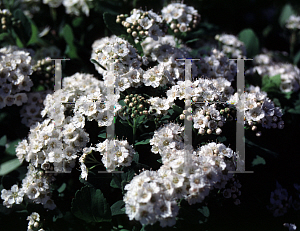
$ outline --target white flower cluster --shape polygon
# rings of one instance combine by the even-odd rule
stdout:
[[[195,29],[197,22],[198,24],[200,20],[200,16],[195,8],[182,3],[171,3],[165,7],[161,10],[163,19],[169,24],[170,24],[170,28],[176,33],[180,31],[181,32],[186,32],[191,30],[191,27]]]
[[[283,226],[289,228],[289,230],[287,231],[294,231],[298,228],[297,227],[295,224],[289,223],[284,223]]]
[[[50,187],[50,183],[55,179],[46,175],[41,171],[37,170],[31,163],[28,167],[28,173],[27,171],[26,176],[22,181],[22,186],[20,189],[17,185],[13,185],[10,190],[3,189],[1,192],[1,197],[4,201],[3,200],[3,205],[9,208],[11,208],[14,204],[18,204],[22,203],[24,196],[28,199],[37,204],[42,204],[44,208],[52,210],[56,207],[53,200],[49,198],[51,197]]]
[[[198,74],[207,78],[214,78],[223,77],[232,82],[234,79],[236,75],[237,71],[237,66],[235,61],[230,59],[226,56],[224,52],[213,49],[211,55],[201,58],[198,69]]]
[[[294,30],[292,29],[300,29],[300,16],[293,15],[292,14],[286,22],[286,28]]]
[[[222,43],[222,52],[232,57],[233,58],[239,59],[240,58],[246,58],[246,48],[244,45],[244,43],[239,40],[238,39],[236,36],[229,34],[223,34],[219,35],[219,34],[215,36],[215,38],[216,40]]]
[[[140,80],[142,76],[142,72],[141,65],[142,65],[141,58],[138,54],[135,48],[131,45],[125,40],[114,35],[113,36],[104,38],[97,40],[93,43],[92,48],[93,49],[91,58],[97,61],[108,70],[110,67],[110,62],[116,60],[114,64],[114,69],[117,74],[116,77],[116,84],[115,88],[120,91],[123,91],[131,86],[137,87],[141,85]],[[104,84],[108,86],[108,71],[104,70],[95,63],[95,67],[98,72],[104,76]]]
[[[257,128],[257,126],[254,126],[261,123],[262,127],[268,129],[272,128],[276,128],[283,129],[284,125],[284,122],[281,117],[283,115],[281,110],[279,107],[275,107],[274,103],[268,98],[266,92],[262,92],[258,86],[254,86],[250,85],[250,87],[246,88],[246,92],[239,96],[237,92],[230,98],[228,102],[235,105],[236,107],[242,114],[245,113],[245,119],[244,124],[248,123],[248,125],[252,126],[252,130],[255,131]]]
[[[148,113],[150,113],[154,112],[155,115],[165,115],[167,114],[167,110],[174,105],[173,101],[169,101],[171,100],[168,98],[155,97],[151,97],[148,101],[150,103],[150,107],[149,108]]]
[[[158,62],[163,70],[161,72],[165,73],[166,77],[168,78],[168,82],[175,85],[175,80],[185,80],[185,60],[179,60],[177,59],[191,58],[186,48],[182,47],[183,48],[177,48],[169,44],[164,42],[164,40],[161,40],[162,42],[155,45],[147,45],[147,43],[144,43],[144,49],[148,55],[149,60],[153,62]],[[193,61],[191,69],[193,78],[197,76],[197,71],[198,73],[197,67]],[[150,44],[152,42],[146,41]]]
[[[108,172],[114,171],[116,166],[117,167],[126,166],[130,166],[135,152],[131,144],[130,146],[127,140],[122,141],[116,140],[110,140],[106,139],[105,141],[96,145],[97,148],[95,150],[99,152],[103,157],[102,156],[102,161]]]
[[[29,76],[33,73],[32,66],[31,57],[29,53],[22,50],[20,50],[16,47],[12,46],[0,49],[0,109],[6,106],[11,106],[15,103],[18,107],[27,101],[27,95],[24,93],[19,93],[22,91],[30,91],[33,84]]]
[[[116,94],[112,95],[107,95],[103,82],[94,78],[91,74],[85,74],[77,73],[69,77],[63,78],[63,89],[55,91],[53,95],[48,94],[44,102],[45,107],[41,113],[43,117],[47,114],[49,118],[54,119],[58,126],[65,122],[65,113],[69,108],[73,113],[71,120],[75,128],[83,128],[85,124],[84,116],[86,116],[89,121],[96,120],[99,126],[110,126],[114,117],[108,118],[106,114],[109,110],[115,113],[121,108],[117,101],[121,95]],[[71,103],[76,104],[73,107]]]
[[[141,225],[148,224],[153,224],[159,220],[161,227],[172,226],[176,223],[175,217],[177,216],[179,209],[175,199],[171,197],[173,189],[171,184],[170,179],[165,179],[161,171],[150,171],[148,170],[141,173],[133,178],[130,183],[125,186],[126,193],[123,199],[125,203],[126,212],[130,220],[134,219],[140,221]],[[168,174],[169,178],[177,177],[169,169]]]
[[[194,128],[199,130],[198,133],[202,135],[206,134],[211,134],[214,132],[218,135],[222,134],[222,130],[221,128],[226,120],[220,113],[220,111],[216,109],[216,104],[212,104],[207,106],[206,105],[196,109],[195,113],[193,115],[193,122],[194,122],[193,126]]]
[[[138,42],[148,36],[152,38],[157,41],[159,36],[163,36],[166,34],[165,33],[162,22],[163,22],[162,17],[157,14],[151,10],[147,11],[144,11],[140,9],[133,9],[131,12],[129,17],[125,17],[124,15],[117,16],[117,18],[116,22],[120,23],[125,27],[127,28],[127,33],[129,33],[135,38],[135,42]]]
[[[228,174],[228,170],[234,170],[234,164],[230,159],[234,154],[231,149],[222,144],[210,143],[197,149],[197,151],[188,150],[189,154],[183,148],[182,136],[183,128],[177,124],[171,123],[154,132],[154,137],[149,141],[152,146],[152,152],[161,154],[163,166],[157,171],[145,171],[133,178],[129,185],[125,186],[126,193],[124,197],[126,211],[130,220],[137,219],[143,224],[152,224],[159,220],[162,227],[175,225],[176,221],[175,217],[178,213],[178,206],[175,200],[183,198],[191,204],[202,202],[204,198],[208,195],[210,190],[214,188],[224,188],[228,180],[233,177],[233,174]]]
[[[73,14],[77,16],[79,16],[82,11],[86,16],[89,16],[89,7],[88,2],[91,2],[91,0],[71,0],[73,1],[67,0],[43,0],[44,5],[45,4],[48,4],[50,7],[55,8],[59,7],[62,3],[66,9],[66,13],[69,14]]]
[[[27,103],[23,105],[20,111],[20,116],[22,117],[22,121],[20,121],[28,127],[30,127],[37,122],[41,122],[42,118],[41,116],[41,112],[44,106],[43,103],[44,100],[48,94],[52,93],[49,89],[49,91],[27,93],[28,99]]]
[[[280,74],[281,78],[280,90],[283,92],[294,92],[299,90],[300,88],[300,70],[296,65],[285,63],[278,63],[273,61],[270,55],[266,54],[260,54],[256,56],[255,56],[253,61],[254,61],[255,66],[244,73],[248,74],[252,74],[256,72],[260,75],[263,76],[268,75],[266,76],[272,77],[276,75]]]
[[[35,230],[40,231],[44,231],[44,229],[42,228],[38,229],[40,225],[39,223],[40,221],[40,216],[37,212],[33,212],[32,214],[31,212],[31,215],[27,217],[28,222],[28,226],[27,231],[33,231]]]
[[[151,38],[152,37],[148,37],[142,42],[141,43],[141,47],[142,45],[144,55],[151,57],[152,50],[159,46],[167,44],[173,47],[176,47],[176,43],[179,41],[176,42],[176,38],[174,36],[170,35],[167,35],[163,37],[158,37],[158,40],[156,41]]]
[[[37,123],[35,127],[31,127],[29,136],[28,137],[28,141],[25,139],[19,143],[16,149],[16,154],[21,162],[25,159],[27,162],[31,162],[35,167],[39,167],[44,170],[53,170],[53,166],[55,172],[70,172],[75,165],[75,160],[77,157],[77,153],[81,151],[89,141],[89,134],[84,131],[81,127],[76,127],[76,123],[72,121],[72,117],[67,117],[64,121],[62,125],[56,125],[54,121],[50,119],[44,120],[41,124]]]
[[[188,81],[178,81],[176,85],[172,86],[172,88],[166,92],[169,100],[173,102],[173,101],[178,98],[181,100],[188,97],[192,98],[194,102],[201,101],[201,102],[208,101],[216,101],[218,100],[225,101],[232,95],[234,90],[231,86],[231,82],[230,82],[224,78],[220,77],[216,79],[212,79],[200,78],[192,82],[187,80]],[[186,97],[186,90],[188,95]],[[187,85],[187,91],[186,89]]]

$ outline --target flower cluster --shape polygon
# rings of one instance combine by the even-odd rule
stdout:
[[[27,101],[27,95],[24,93],[19,93],[22,91],[29,91],[33,85],[32,81],[29,77],[33,72],[32,68],[31,57],[29,53],[22,50],[20,50],[16,47],[12,46],[0,49],[0,108],[7,106],[11,106],[15,103],[18,107]]]
[[[258,86],[255,87],[250,84],[250,88],[246,88],[246,92],[239,96],[237,92],[232,96],[228,102],[235,105],[237,109],[241,112],[243,116],[245,112],[245,121],[243,117],[240,119],[244,120],[244,124],[250,125],[253,131],[257,131],[257,125],[260,124],[264,128],[268,129],[272,128],[276,128],[283,129],[284,127],[284,122],[281,117],[283,115],[281,110],[279,107],[275,107],[274,103],[267,97],[267,93],[260,90]],[[262,134],[258,131],[257,136],[259,136]]]
[[[63,85],[64,89],[55,91],[53,95],[48,94],[44,102],[45,107],[41,113],[43,117],[47,114],[49,118],[54,119],[58,126],[65,122],[65,112],[69,112],[72,117],[71,121],[75,124],[74,128],[83,128],[85,124],[84,116],[86,116],[89,121],[96,120],[99,126],[110,126],[113,120],[113,117],[108,118],[108,111],[115,113],[122,107],[117,102],[120,96],[117,94],[111,95],[106,92],[103,81],[95,79],[92,75],[76,73],[70,77],[63,78]]]
[[[157,171],[145,171],[135,177],[125,188],[127,192],[124,197],[126,212],[131,220],[135,219],[140,221],[143,224],[152,224],[158,221],[162,227],[175,225],[176,221],[175,217],[178,213],[178,206],[175,201],[182,198],[186,200],[191,204],[202,202],[209,192],[215,186],[218,188],[224,188],[228,180],[234,176],[227,171],[234,169],[234,164],[230,159],[234,154],[231,149],[222,144],[210,143],[194,151],[191,149],[183,150],[182,133],[183,127],[177,124],[171,123],[154,132],[154,137],[149,141],[152,146],[152,152],[161,154],[163,166]]]
[[[216,109],[216,104],[212,104],[212,105],[203,106],[199,108],[198,107],[193,115],[193,122],[194,122],[193,126],[194,128],[199,130],[198,133],[202,135],[215,133],[215,134],[219,135],[223,132],[221,128],[226,120],[224,116],[221,115],[219,110]]]
[[[116,167],[126,166],[130,166],[135,152],[132,146],[133,145],[129,145],[128,141],[110,140],[106,139],[105,141],[96,145],[98,147],[94,150],[99,151],[102,156],[102,161],[108,172],[114,171]]]
[[[289,230],[287,231],[294,231],[298,228],[297,227],[295,224],[289,223],[284,223],[283,226],[289,228]]]
[[[89,7],[88,2],[92,1],[90,0],[71,0],[73,1],[65,0],[43,0],[43,1],[44,4],[48,4],[50,7],[55,8],[59,7],[62,3],[66,9],[66,13],[69,14],[73,14],[77,16],[79,16],[82,11],[86,16],[89,16]]]
[[[108,70],[113,64],[114,70],[117,74],[115,80],[116,84],[115,88],[120,91],[124,91],[131,86],[137,87],[141,85],[140,80],[142,76],[141,62],[142,58],[138,54],[135,48],[131,45],[127,41],[116,36],[106,37],[95,41],[92,46],[93,50],[91,58],[97,61]],[[108,72],[99,66],[100,65],[95,64],[95,68],[100,74],[104,75],[104,81],[105,85],[108,85],[109,78],[108,77]]]
[[[32,214],[31,212],[31,215],[27,217],[28,222],[28,226],[27,231],[33,231],[35,230],[40,231],[44,231],[44,229],[43,228],[39,228],[40,226],[39,221],[40,223],[40,216],[37,212],[33,212]]]
[[[18,204],[22,203],[24,196],[28,199],[34,203],[38,204],[42,204],[44,208],[48,209],[53,210],[56,206],[51,198],[50,184],[55,179],[49,175],[45,174],[37,169],[31,164],[27,167],[28,171],[25,177],[22,181],[22,186],[20,189],[17,185],[13,185],[10,190],[3,189],[1,192],[1,197],[4,201],[3,200],[3,205],[9,208],[11,208],[14,204]]]
[[[286,22],[286,28],[293,30],[294,29],[300,29],[300,16],[293,15],[292,14]]]
[[[210,55],[204,57],[200,59],[198,70],[198,74],[207,78],[214,78],[223,77],[230,81],[230,82],[234,81],[237,71],[237,66],[235,61],[233,60],[229,60],[225,53],[216,49],[213,49]]]
[[[163,19],[169,24],[170,24],[170,28],[174,31],[174,33],[182,32],[186,32],[191,30],[191,26],[194,29],[200,20],[200,16],[195,8],[182,3],[171,3],[165,7],[161,10]]]
[[[244,43],[239,40],[238,39],[236,36],[228,34],[220,34],[222,35],[217,35],[216,34],[215,39],[221,43],[222,43],[222,49],[221,51],[230,56],[233,58],[239,59],[240,58],[246,58],[246,48],[244,45]]]
[[[129,17],[126,16],[128,15],[124,15],[122,14],[117,16],[116,22],[121,24],[125,27],[127,28],[127,33],[131,34],[135,39],[136,43],[148,36],[152,38],[157,41],[159,36],[164,36],[165,32],[166,32],[166,28],[164,27],[162,17],[157,14],[151,10],[147,11],[145,11],[138,9],[133,9],[131,12]]]
[[[249,74],[254,74],[256,71],[259,75],[263,76],[268,75],[266,76],[272,77],[280,74],[281,80],[280,87],[279,87],[282,92],[294,92],[299,90],[300,88],[300,71],[298,67],[296,65],[278,62],[275,62],[269,54],[260,54],[256,56],[255,56],[253,61],[255,65],[253,68],[251,68],[244,73]]]
[[[40,122],[42,119],[41,112],[43,108],[43,102],[47,95],[52,93],[49,89],[48,91],[38,92],[32,92],[27,94],[28,99],[27,103],[23,105],[20,111],[20,115],[22,118],[21,122],[27,126],[28,127],[30,127],[37,122]]]

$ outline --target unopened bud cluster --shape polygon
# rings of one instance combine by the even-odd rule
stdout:
[[[145,11],[138,9],[133,9],[130,16],[121,14],[117,16],[116,22],[122,24],[126,29],[127,33],[131,34],[135,39],[136,42],[138,42],[146,37],[151,37],[155,40],[157,41],[158,40],[158,36],[164,36],[164,33],[165,35],[167,29],[164,24],[163,21],[162,17],[155,13],[151,10],[149,11]]]
[[[20,26],[21,21],[14,18],[9,10],[5,9],[1,10],[0,8],[0,33],[5,32],[6,32],[10,25],[11,26]]]
[[[37,61],[35,65],[32,67],[33,71],[32,78],[34,82],[37,81],[38,83],[43,85],[46,84],[50,86],[53,86],[54,81],[55,67],[55,66],[51,60],[46,58],[47,59],[42,59]]]
[[[126,105],[121,108],[119,112],[119,116],[122,118],[127,118],[132,117],[130,118],[135,118],[142,115],[148,115],[149,103],[143,96],[136,94],[130,94],[125,97],[124,101]]]
[[[172,3],[162,9],[162,16],[165,21],[170,25],[171,30],[173,30],[175,34],[176,33],[181,32],[186,32],[191,30],[191,28],[195,28],[197,24],[198,24],[200,20],[200,16],[198,13],[198,11],[191,6],[186,6],[185,4],[177,3]]]

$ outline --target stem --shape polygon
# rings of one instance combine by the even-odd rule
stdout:
[[[133,121],[133,144],[135,148],[135,143],[136,131],[137,127],[136,124],[137,126],[136,122],[136,118],[134,118]]]

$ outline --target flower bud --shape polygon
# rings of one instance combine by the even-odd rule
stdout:
[[[141,25],[140,27],[139,25],[137,28],[138,31],[141,31],[142,29]]]
[[[198,133],[202,135],[205,134],[205,129],[204,128],[200,128],[198,132]]]
[[[132,101],[130,104],[129,102],[129,107],[133,107],[134,105]]]
[[[256,133],[256,136],[259,137],[261,136],[261,132],[260,131]]]
[[[148,115],[148,111],[146,110],[144,110],[143,113],[144,115]]]
[[[222,133],[222,130],[219,128],[216,129],[216,134],[219,135]]]
[[[257,129],[257,127],[256,126],[252,126],[252,131],[256,131]]]
[[[180,115],[180,120],[184,120],[185,119],[185,115],[183,114]]]
[[[212,130],[210,129],[208,129],[207,132],[207,134],[212,134]]]
[[[206,119],[209,120],[210,120],[210,116],[206,116]]]
[[[121,21],[120,17],[119,19],[118,17],[116,20],[116,23],[120,23]]]
[[[173,31],[176,27],[176,24],[174,23],[173,22],[170,26],[170,27]]]
[[[127,30],[127,33],[131,33],[131,29],[129,27]]]
[[[176,29],[175,28],[174,33],[178,33],[178,31],[180,30]]]
[[[133,31],[132,34],[133,37],[136,37],[137,36],[137,32],[135,31]]]
[[[139,34],[142,36],[145,34],[144,31],[139,31]]]

